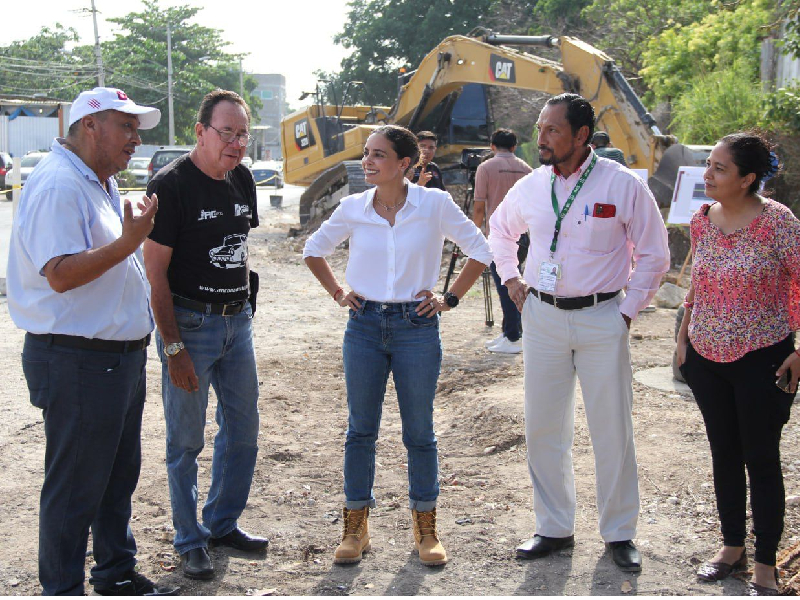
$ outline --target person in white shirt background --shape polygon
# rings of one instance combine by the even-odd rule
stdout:
[[[409,502],[414,522],[415,547],[424,565],[443,565],[448,558],[436,531],[436,504],[439,491],[437,443],[433,426],[433,405],[442,356],[438,314],[453,309],[492,260],[487,240],[445,191],[417,186],[404,179],[404,173],[418,162],[420,151],[415,135],[405,128],[389,125],[378,128],[366,141],[362,162],[367,182],[376,188],[344,198],[335,212],[307,241],[303,255],[310,270],[339,305],[351,309],[342,349],[348,401],[348,423],[344,461],[343,540],[334,553],[334,563],[357,563],[370,548],[368,512],[374,505],[375,447],[389,372],[393,374],[402,422],[403,438],[408,454]],[[444,238],[452,239],[470,258],[447,294],[440,298],[431,292],[438,281]],[[325,258],[349,237],[349,254],[345,277],[351,291],[342,289]]]

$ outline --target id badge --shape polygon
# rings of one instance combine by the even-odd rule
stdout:
[[[547,293],[555,292],[557,280],[559,279],[560,273],[560,264],[548,262],[543,262],[540,266],[537,289]]]

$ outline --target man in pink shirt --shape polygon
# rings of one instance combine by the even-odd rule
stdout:
[[[474,206],[473,221],[479,229],[486,218],[488,231],[488,221],[513,185],[532,170],[528,164],[514,155],[517,144],[517,135],[511,129],[498,129],[492,135],[491,146],[494,156],[479,165],[476,172],[474,191]],[[497,289],[503,314],[502,331],[501,336],[487,343],[487,349],[492,352],[516,354],[522,351],[522,329],[520,312],[510,298],[507,289],[502,283],[496,269],[496,265],[493,261],[490,268]]]
[[[594,112],[589,102],[574,93],[551,97],[538,119],[538,145],[542,166],[515,184],[491,219],[490,242],[498,272],[522,314],[525,363],[525,419],[529,471],[533,483],[536,535],[516,549],[518,559],[533,559],[574,545],[575,493],[571,449],[574,433],[574,398],[576,373],[579,378],[595,456],[599,530],[619,568],[633,573],[641,570],[641,558],[633,543],[639,511],[638,481],[631,412],[633,399],[629,341],[629,324],[651,299],[669,265],[667,233],[654,198],[644,182],[636,174],[612,160],[597,157],[588,144],[594,128]],[[528,229],[531,235],[524,279],[517,270],[516,240]]]

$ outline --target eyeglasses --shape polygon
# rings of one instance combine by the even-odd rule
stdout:
[[[236,140],[237,144],[242,147],[246,147],[250,145],[254,138],[248,134],[237,135],[231,132],[224,132],[209,124],[210,127],[218,133],[220,138],[224,143],[228,144]]]

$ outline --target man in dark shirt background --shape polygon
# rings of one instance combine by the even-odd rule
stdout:
[[[437,137],[433,132],[427,131],[420,131],[417,136],[421,152],[420,165],[416,166],[414,172],[411,182],[427,188],[435,188],[447,191],[443,183],[441,170],[432,160],[435,155],[437,147]]]
[[[627,166],[623,152],[617,148],[614,148],[611,144],[609,135],[604,131],[596,131],[593,135],[590,144],[593,148],[597,156],[613,160],[624,166]]]

